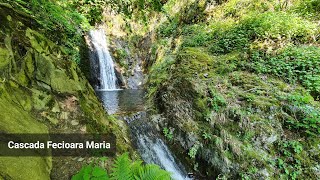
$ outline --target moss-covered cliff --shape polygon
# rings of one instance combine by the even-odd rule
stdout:
[[[320,133],[319,74],[320,53],[319,44],[319,26],[316,22],[317,16],[313,13],[316,6],[310,5],[317,2],[287,1],[283,2],[273,1],[248,1],[236,0],[224,2],[204,1],[199,0],[178,6],[178,1],[168,2],[164,8],[170,17],[161,24],[154,34],[154,42],[149,44],[149,51],[146,55],[149,65],[149,95],[156,108],[154,113],[162,114],[162,118],[154,116],[153,121],[158,124],[170,143],[176,148],[180,148],[179,156],[186,160],[197,174],[206,178],[283,179],[294,179],[299,178],[316,179],[319,175],[319,137]]]
[[[47,31],[43,30],[43,26],[39,23],[39,19],[28,14],[16,7],[6,3],[0,3],[0,75],[1,79],[0,84],[0,131],[7,133],[19,133],[80,132],[110,132],[116,134],[117,138],[117,149],[119,153],[123,152],[128,150],[128,143],[124,139],[126,132],[124,127],[118,127],[120,122],[116,122],[114,118],[106,114],[102,106],[95,95],[94,91],[81,72],[74,58],[74,54],[70,54],[67,47],[53,42],[51,36],[47,37]],[[0,157],[0,179],[50,179],[50,174],[52,179],[67,179],[80,168],[81,163],[74,161],[78,166],[70,168],[68,164],[60,164],[55,158],[47,157]],[[51,168],[61,170],[55,170],[55,174],[51,174]],[[71,170],[65,172],[66,168]]]

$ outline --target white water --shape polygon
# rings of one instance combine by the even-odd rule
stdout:
[[[124,118],[129,124],[133,138],[136,144],[138,150],[142,158],[146,163],[151,164],[156,164],[158,165],[167,171],[171,173],[171,177],[175,180],[192,180],[188,178],[185,169],[181,163],[174,158],[171,152],[167,146],[162,140],[159,135],[155,130],[153,126],[147,122],[148,120],[145,112],[139,112],[131,116],[128,116]]]
[[[97,29],[93,30],[90,30],[89,34],[92,45],[97,56],[99,68],[100,75],[99,78],[100,84],[99,89],[117,89],[116,84],[116,77],[114,67],[114,63],[108,49],[105,32],[103,29]]]
[[[141,105],[140,100],[135,99],[134,97],[140,94],[130,94],[131,91],[119,91],[116,86],[116,77],[114,68],[114,64],[107,46],[107,43],[105,33],[103,29],[98,29],[96,30],[91,30],[89,33],[91,48],[93,52],[91,55],[91,67],[92,72],[99,82],[96,90],[98,95],[102,100],[109,114],[113,114],[121,110],[130,112],[133,108],[129,106],[137,106]],[[132,117],[128,117],[127,121],[130,122],[136,120],[142,124],[135,126],[133,122],[130,126],[139,151],[143,160],[147,163],[157,164],[171,173],[172,180],[183,180],[190,179],[186,177],[187,173],[185,171],[183,166],[176,162],[170,151],[163,141],[158,137],[156,132],[152,131],[153,128],[145,122],[146,118],[145,112],[141,113],[138,113]],[[131,108],[120,107],[120,104],[124,104]]]
[[[177,180],[183,180],[190,179],[186,177],[186,173],[178,166],[170,152],[168,148],[161,139],[152,140],[147,136],[140,134],[138,137],[138,143],[140,151],[142,151],[141,154],[142,159],[147,163],[151,163],[156,164],[162,167],[167,171],[171,173],[171,175],[172,179]]]

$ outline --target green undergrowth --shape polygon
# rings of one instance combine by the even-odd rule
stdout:
[[[315,20],[315,19],[319,19],[319,17],[320,17],[318,12],[320,11],[320,1],[318,0],[299,0],[297,4],[293,10],[294,12],[298,13],[307,18]]]
[[[298,43],[304,43],[317,41],[316,36],[315,36],[319,31],[315,23],[310,22],[295,15],[284,12],[267,12],[255,15],[245,18],[228,29],[223,29],[219,28],[219,31],[216,31],[213,33],[214,39],[213,45],[209,48],[212,53],[221,54],[228,53],[235,50],[244,50],[252,48],[253,45],[252,42],[267,39],[271,41],[279,41],[285,43],[288,41],[295,44]]]
[[[258,73],[271,74],[275,76],[283,78],[286,81],[292,83],[300,83],[317,99],[319,99],[320,91],[320,60],[320,48],[315,46],[290,46],[280,50],[275,54],[269,54],[262,51],[256,51],[252,53],[249,59],[249,63],[247,63],[246,68],[252,69]]]
[[[196,116],[197,130],[196,132],[200,138],[198,145],[190,148],[188,153],[191,158],[195,159],[194,163],[197,164],[197,158],[201,159],[204,149],[216,149],[218,159],[226,158],[231,161],[240,163],[240,174],[244,177],[253,178],[258,177],[251,168],[265,168],[271,173],[274,168],[267,163],[280,163],[282,159],[286,165],[278,165],[279,171],[272,173],[275,178],[280,177],[294,178],[303,177],[315,177],[314,172],[309,168],[316,165],[319,157],[310,153],[294,154],[289,157],[283,154],[268,153],[281,151],[281,145],[294,141],[299,142],[304,149],[315,149],[320,133],[319,103],[302,87],[289,84],[280,79],[267,75],[252,73],[238,69],[236,65],[228,67],[229,62],[238,62],[239,54],[234,54],[218,56],[212,56],[200,48],[186,48],[177,53],[175,62],[170,67],[165,77],[169,79],[168,83],[163,78],[156,81],[151,81],[155,92],[148,91],[153,94],[161,87],[182,83],[181,79],[186,79],[194,84],[194,88],[197,95],[190,96],[198,98],[192,102]],[[170,142],[175,141],[175,133],[164,131]],[[266,144],[252,147],[257,141]],[[256,148],[261,148],[261,155],[254,152]],[[214,167],[219,166],[217,161],[208,165]],[[291,132],[283,138],[281,134],[287,132]],[[186,126],[185,131],[195,131]],[[299,159],[295,161],[291,161],[292,156]],[[184,84],[172,87],[177,89]],[[179,93],[186,93],[190,91],[183,90]],[[304,174],[300,169],[305,169]],[[188,95],[178,95],[184,97]]]
[[[186,135],[197,134],[197,141],[185,151],[185,155],[196,171],[200,171],[210,177],[217,177],[251,179],[265,178],[276,179],[315,179],[319,172],[319,153],[318,146],[320,134],[319,72],[320,60],[318,14],[314,13],[318,10],[317,0],[297,1],[287,4],[283,1],[259,1],[232,0],[222,1],[210,11],[205,11],[206,20],[193,19],[186,22],[183,16],[186,11],[182,8],[181,12],[173,15],[156,30],[156,38],[151,50],[151,60],[152,64],[149,68],[148,85],[149,89],[148,93],[149,99],[165,104],[156,105],[156,111],[169,114],[170,126],[163,127],[163,132],[171,144],[180,143],[185,146],[179,139],[183,131]],[[180,103],[177,97],[183,102],[191,106],[194,115],[192,124],[180,126],[182,114],[171,115],[171,110],[165,110],[166,106],[178,108],[178,113],[191,113],[182,109],[184,106],[180,104],[170,106],[170,100],[167,96],[172,97],[171,102]],[[170,122],[176,119],[179,125]],[[191,9],[187,12],[193,13]],[[193,93],[188,95],[182,93]],[[158,100],[163,99],[169,102]]]
[[[71,56],[71,59],[78,63],[80,62],[81,55],[84,42],[83,36],[84,32],[90,28],[90,25],[87,20],[84,16],[73,9],[69,7],[63,7],[60,3],[55,1],[35,0],[27,1],[21,0],[15,1],[3,0],[3,5],[9,7],[33,21],[32,28],[40,32],[53,41],[58,45],[64,46],[67,54]]]
[[[82,167],[82,169],[75,175],[70,179],[75,180],[87,180],[85,179],[102,180],[114,179],[119,180],[132,180],[149,179],[151,180],[156,179],[163,180],[167,180],[171,179],[169,173],[164,170],[160,169],[160,167],[156,165],[148,164],[150,165],[143,165],[141,161],[131,161],[127,153],[117,157],[114,161],[111,169],[108,173],[104,166],[105,166],[105,158],[101,158],[100,162],[96,162]]]

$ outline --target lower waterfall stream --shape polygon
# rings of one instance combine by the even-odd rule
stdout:
[[[144,90],[130,89],[116,89],[115,81],[116,77],[114,72],[109,72],[114,66],[106,42],[105,32],[102,30],[92,30],[89,35],[89,45],[91,48],[91,71],[98,81],[95,87],[98,96],[104,104],[105,108],[109,114],[117,114],[120,120],[124,120],[127,122],[131,132],[131,137],[142,159],[147,163],[157,164],[157,165],[171,173],[171,177],[176,180],[182,180],[189,179],[183,165],[176,160],[166,145],[160,137],[161,137],[152,125],[148,121],[144,105],[144,98],[145,94]]]
[[[97,91],[98,96],[102,101],[105,107],[109,114],[118,114],[120,120],[124,120],[127,122],[131,132],[131,138],[142,159],[147,163],[151,164],[156,164],[171,173],[171,177],[175,180],[182,180],[189,179],[185,170],[182,164],[176,160],[165,143],[163,141],[158,133],[152,125],[148,121],[146,111],[145,113],[143,103],[144,95],[144,91],[140,90],[118,90],[116,91]]]

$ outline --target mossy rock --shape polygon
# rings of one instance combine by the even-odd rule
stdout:
[[[51,87],[55,90],[59,92],[66,93],[75,93],[75,92],[83,90],[80,83],[69,78],[69,76],[67,76],[66,71],[62,70],[56,69],[52,72],[51,77]]]
[[[36,179],[42,180],[50,179],[50,171],[52,166],[51,157],[0,157],[0,178],[7,179],[19,179],[23,180]],[[14,100],[7,97],[3,93],[0,97],[0,131],[8,133],[48,133],[47,127],[36,120],[30,113],[26,111],[21,107],[17,106],[14,102]],[[48,140],[49,137],[43,137]],[[21,140],[24,141],[24,139]]]
[[[33,107],[34,109],[39,111],[40,110],[46,110],[51,107],[50,106],[49,103],[53,101],[53,98],[50,93],[49,95],[47,92],[41,91],[34,89],[32,91],[32,101]]]
[[[24,180],[28,180],[32,179],[37,180],[49,180],[50,178],[51,163],[51,159],[47,158],[37,157],[0,157],[0,179],[17,180],[15,179]]]
[[[0,60],[1,58],[0,65],[0,69],[4,68],[6,66],[10,63],[11,55],[10,51],[5,48],[0,48]]]

